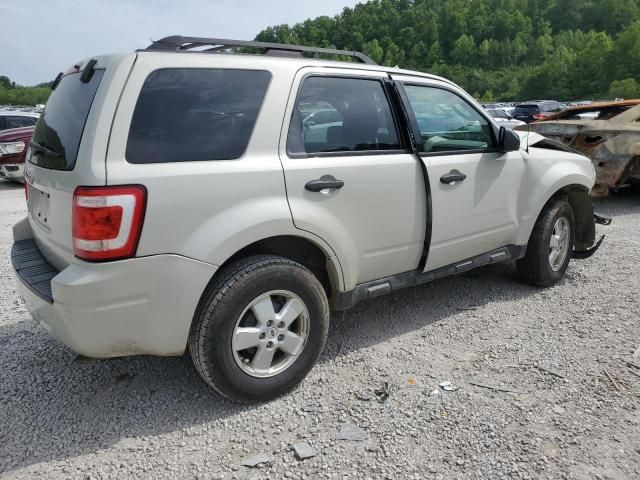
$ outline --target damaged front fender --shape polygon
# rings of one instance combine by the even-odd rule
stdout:
[[[594,255],[600,247],[606,237],[603,234],[594,246],[583,250],[578,250],[574,249],[572,253],[572,259],[587,259]],[[594,224],[607,225],[607,226],[611,224],[612,220],[611,218],[595,213],[593,215]]]
[[[543,120],[517,129],[531,131],[569,147],[591,159],[594,165],[597,175],[596,183],[590,194],[594,197],[606,197],[610,189],[614,189],[631,182],[640,182],[640,100],[618,102],[602,102],[571,109],[550,116]]]

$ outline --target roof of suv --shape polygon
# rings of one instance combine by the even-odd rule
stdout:
[[[370,71],[376,71],[388,73],[423,77],[448,83],[454,85],[451,81],[445,78],[426,73],[379,65],[365,55],[359,52],[294,45],[249,41],[219,39],[195,37],[169,36],[154,42],[146,48],[137,51],[138,54],[174,54],[178,53],[230,55],[241,57],[269,56],[269,59],[275,62],[297,63],[300,67],[318,65],[331,67]],[[303,54],[322,54],[326,55],[350,57],[360,62],[349,62],[308,57],[303,56]],[[265,50],[263,54],[249,53],[229,53],[227,49],[248,48]]]

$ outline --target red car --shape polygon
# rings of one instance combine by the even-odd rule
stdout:
[[[36,126],[30,126],[0,131],[0,178],[22,182],[24,181],[24,166],[27,150]]]

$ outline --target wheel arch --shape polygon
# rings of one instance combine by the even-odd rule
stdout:
[[[268,254],[277,255],[297,262],[309,269],[320,281],[329,297],[332,291],[342,291],[344,283],[341,265],[335,254],[324,246],[304,236],[288,234],[283,234],[260,239],[240,248],[221,263],[214,277],[228,265],[244,258],[255,255]]]
[[[572,184],[564,187],[554,193],[547,203],[556,199],[566,199],[571,206],[574,213],[575,225],[575,236],[574,241],[575,249],[579,251],[587,250],[595,241],[595,223],[593,217],[594,211],[593,204],[589,195],[589,189],[582,185]]]
[[[524,244],[528,243],[534,227],[540,217],[543,213],[545,208],[549,203],[558,199],[566,199],[571,206],[575,217],[575,237],[574,241],[576,250],[585,250],[592,246],[595,240],[595,223],[593,219],[593,205],[589,195],[590,189],[582,183],[575,182],[567,184],[563,186],[555,186],[546,196],[542,198],[537,210],[537,215],[531,217],[533,221],[530,222],[526,231],[526,238],[520,239]]]

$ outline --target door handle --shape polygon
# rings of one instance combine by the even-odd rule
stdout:
[[[312,180],[306,183],[305,189],[312,192],[319,192],[326,189],[339,189],[344,186],[344,182],[340,180],[332,179],[315,179],[317,180]]]
[[[443,175],[440,179],[441,183],[446,184],[450,184],[463,181],[468,177],[463,173],[459,172],[459,171],[455,169],[448,173]]]

